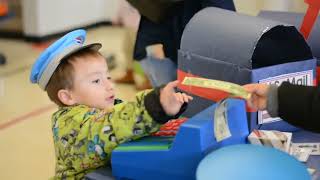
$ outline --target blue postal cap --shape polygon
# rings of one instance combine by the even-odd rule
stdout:
[[[84,43],[86,36],[86,31],[81,29],[70,32],[59,39],[47,48],[39,57],[33,65],[30,76],[30,81],[33,83],[37,83],[41,88],[41,89],[45,90],[48,83],[51,77],[56,69],[60,63],[62,59],[81,50],[86,49],[92,49],[97,51],[103,46],[99,43],[95,43],[86,45]]]

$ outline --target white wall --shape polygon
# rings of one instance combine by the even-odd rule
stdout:
[[[83,26],[89,25],[94,23],[113,19],[116,16],[119,4],[117,0],[22,0],[23,19],[24,35],[39,37],[56,33],[63,32],[70,29]],[[273,10],[282,11],[301,12],[305,12],[307,6],[304,2],[304,0],[234,0],[237,8],[238,12],[253,15],[257,15],[260,10]]]
[[[267,10],[280,11],[297,12],[305,12],[307,5],[304,1],[305,0],[264,0],[263,3],[262,9]]]
[[[117,0],[22,0],[23,18],[23,22],[24,34],[30,36],[34,36],[39,37],[52,34],[62,32],[74,28],[93,24],[98,22],[110,20],[115,16],[118,8],[118,4]]]
[[[246,14],[255,16],[256,15],[261,11],[259,10],[268,10],[279,11],[300,12],[305,12],[307,8],[307,4],[302,0],[234,0],[236,7],[238,12]]]
[[[295,12],[306,12],[308,5],[303,1],[305,0],[291,0],[292,2],[290,3],[289,10]]]

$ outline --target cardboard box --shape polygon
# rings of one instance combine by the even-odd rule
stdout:
[[[202,10],[193,17],[186,27],[183,34],[181,42],[181,48],[178,53],[178,79],[181,81],[188,76],[200,77],[219,80],[226,81],[242,85],[249,83],[256,83],[279,84],[284,81],[289,81],[296,84],[309,85],[314,85],[316,74],[316,61],[313,57],[310,49],[302,36],[294,26],[275,21],[257,17],[243,15],[213,7]],[[184,115],[190,117],[212,104],[226,97],[226,93],[219,91],[180,85],[179,89],[192,95],[194,99],[189,105],[187,110]],[[275,130],[292,132],[298,129],[281,120],[280,118],[270,118],[266,112],[249,112],[248,117],[250,132],[254,129]]]

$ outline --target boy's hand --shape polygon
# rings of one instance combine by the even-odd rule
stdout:
[[[267,105],[267,98],[269,90],[269,85],[265,84],[248,84],[243,86],[246,90],[248,92],[252,94],[250,99],[248,100],[247,100],[249,107],[254,109],[257,110],[265,110]]]
[[[173,116],[177,114],[180,110],[181,106],[186,102],[186,103],[193,99],[192,97],[184,93],[176,92],[175,93],[175,88],[176,88],[179,82],[178,80],[169,83],[161,90],[160,95],[160,102],[164,110],[168,116]]]

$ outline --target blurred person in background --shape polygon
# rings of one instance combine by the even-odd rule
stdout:
[[[140,62],[144,70],[154,87],[164,84],[177,79],[176,68],[177,70],[177,52],[180,47],[180,42],[183,31],[186,25],[193,16],[195,14],[202,9],[206,7],[217,7],[229,10],[235,11],[235,8],[233,0],[128,0],[128,2],[138,10],[141,15],[134,51],[134,59]]]
[[[141,90],[151,88],[151,86],[148,79],[144,73],[142,69],[140,64],[136,61],[135,62],[132,56],[138,28],[140,19],[140,15],[138,11],[133,7],[125,0],[119,0],[118,3],[119,3],[117,15],[115,17],[111,22],[115,25],[119,25],[125,29],[125,33],[124,54],[124,60],[120,59],[116,59],[113,57],[107,58],[109,66],[110,65],[114,64],[114,66],[117,70],[119,72],[115,78],[115,82],[120,83],[132,83],[135,85],[136,89]]]

